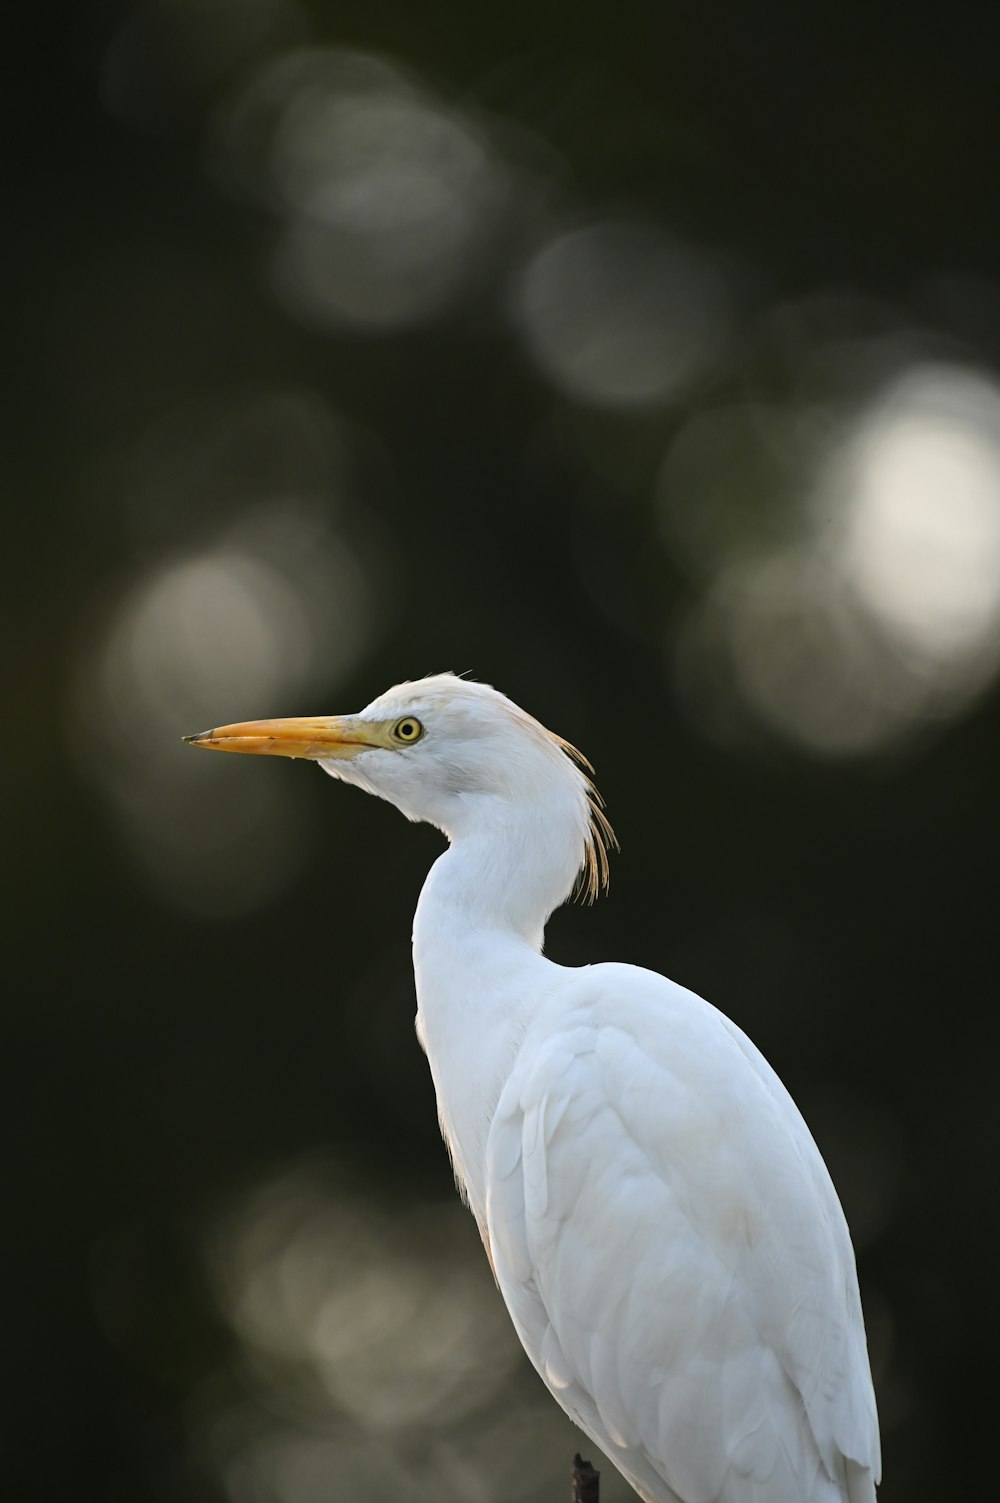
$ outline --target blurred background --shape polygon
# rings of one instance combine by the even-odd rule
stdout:
[[[883,1426],[887,1503],[970,1496],[979,1446],[992,1443],[997,1149],[994,976],[1000,701],[1000,243],[996,8],[980,4],[689,3],[516,1],[477,9],[437,0],[83,0],[32,11],[10,83],[6,206],[8,674],[6,908],[15,948],[6,1013],[10,1162],[5,1293],[13,1372],[2,1464],[13,1497],[116,1503],[546,1502],[564,1497],[576,1436],[519,1353],[468,1216],[458,1206],[412,1021],[410,914],[440,837],[300,764],[193,755],[180,735],[241,718],[357,709],[393,681],[451,667],[493,682],[590,755],[622,843],[608,900],[555,915],[548,953],[568,965],[615,957],[659,968],[712,999],[752,1035],[792,1088],[830,1164],[855,1234]],[[605,1467],[607,1503],[629,1495]]]

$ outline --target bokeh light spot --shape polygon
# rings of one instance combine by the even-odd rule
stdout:
[[[643,407],[673,397],[719,357],[727,341],[730,318],[727,285],[709,261],[656,228],[638,223],[610,222],[592,225],[555,237],[526,266],[514,297],[515,318],[535,360],[550,380],[577,401],[614,408]]]
[[[848,490],[842,564],[865,606],[900,641],[940,670],[986,651],[992,664],[1000,650],[1000,386],[962,369],[925,365],[898,379],[865,417],[846,455]]]
[[[203,1385],[189,1407],[189,1455],[235,1503],[308,1503],[329,1496],[330,1480],[360,1503],[454,1495],[478,1503],[528,1503],[541,1496],[555,1496],[579,1435],[531,1374],[499,1293],[489,1275],[474,1224],[458,1202],[430,1203],[382,1194],[346,1172],[336,1156],[316,1152],[284,1166],[233,1198],[204,1228],[204,1264],[217,1307],[235,1339],[232,1364]],[[626,1503],[631,1491],[619,1475],[608,1473],[607,1503]]]
[[[839,344],[835,357],[821,345],[812,364],[827,371],[826,401],[745,404],[694,415],[680,428],[662,464],[658,490],[660,536],[700,592],[671,640],[671,661],[684,703],[699,723],[724,740],[743,740],[748,718],[809,753],[838,756],[895,751],[968,707],[1000,671],[1000,386],[964,368],[901,356],[914,342],[882,337]]]
[[[71,737],[86,771],[104,795],[134,859],[160,897],[207,917],[229,918],[255,910],[278,895],[301,869],[309,839],[291,785],[280,777],[248,778],[244,767],[194,755],[179,737],[233,719],[310,710],[298,696],[328,690],[362,651],[369,629],[367,585],[359,560],[313,504],[291,498],[252,508],[226,529],[216,543],[188,556],[165,561],[136,578],[104,616],[79,669],[74,691]]]
[[[477,1266],[449,1250],[462,1209],[457,1204],[413,1211],[403,1239],[397,1226],[392,1237],[378,1212],[350,1191],[316,1178],[308,1169],[254,1194],[214,1244],[213,1265],[220,1299],[237,1332],[261,1356],[304,1363],[330,1402],[368,1424],[394,1427],[428,1418],[445,1407],[452,1416],[486,1401],[506,1377],[518,1354],[515,1344],[500,1339],[505,1319],[504,1307]]]
[[[674,666],[684,703],[697,721],[725,739],[741,738],[741,711],[806,751],[829,756],[853,755],[882,748],[910,729],[909,714],[916,708],[914,692],[905,693],[910,681],[896,682],[894,659],[874,651],[870,637],[835,573],[825,563],[804,552],[793,550],[742,562],[725,571],[686,622],[674,643]]]
[[[382,58],[341,50],[313,48],[291,53],[268,64],[230,105],[217,127],[213,156],[222,177],[265,201],[283,221],[273,262],[273,282],[280,300],[302,320],[323,327],[347,326],[375,332],[405,328],[440,313],[470,285],[487,255],[509,191],[508,173],[485,134],[468,115],[450,108]]]

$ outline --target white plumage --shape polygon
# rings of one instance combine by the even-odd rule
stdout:
[[[843,1212],[820,1153],[786,1089],[754,1046],[731,1021],[689,991],[652,972],[617,963],[565,969],[541,955],[544,924],[582,869],[592,890],[603,874],[609,827],[571,749],[491,687],[442,675],[394,687],[354,718],[250,723],[205,733],[201,745],[304,756],[446,832],[451,846],[434,864],[419,900],[413,935],[420,1038],[430,1061],[444,1137],[520,1339],[552,1394],[645,1498],[660,1503],[872,1503],[880,1471],[878,1427],[853,1252]]]

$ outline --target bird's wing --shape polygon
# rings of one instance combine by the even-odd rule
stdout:
[[[853,1255],[843,1214],[819,1152],[784,1087],[748,1039],[715,1009],[661,977],[627,966],[597,966],[577,973],[531,1028],[498,1105],[487,1147],[487,1225],[498,1281],[528,1354],[559,1400],[648,1498],[689,1503],[766,1498],[769,1503],[868,1503],[879,1473],[878,1432]]]

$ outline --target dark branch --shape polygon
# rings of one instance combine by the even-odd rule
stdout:
[[[600,1474],[591,1464],[589,1460],[584,1460],[578,1452],[574,1457],[571,1469],[572,1491],[572,1503],[599,1503],[599,1482]]]

